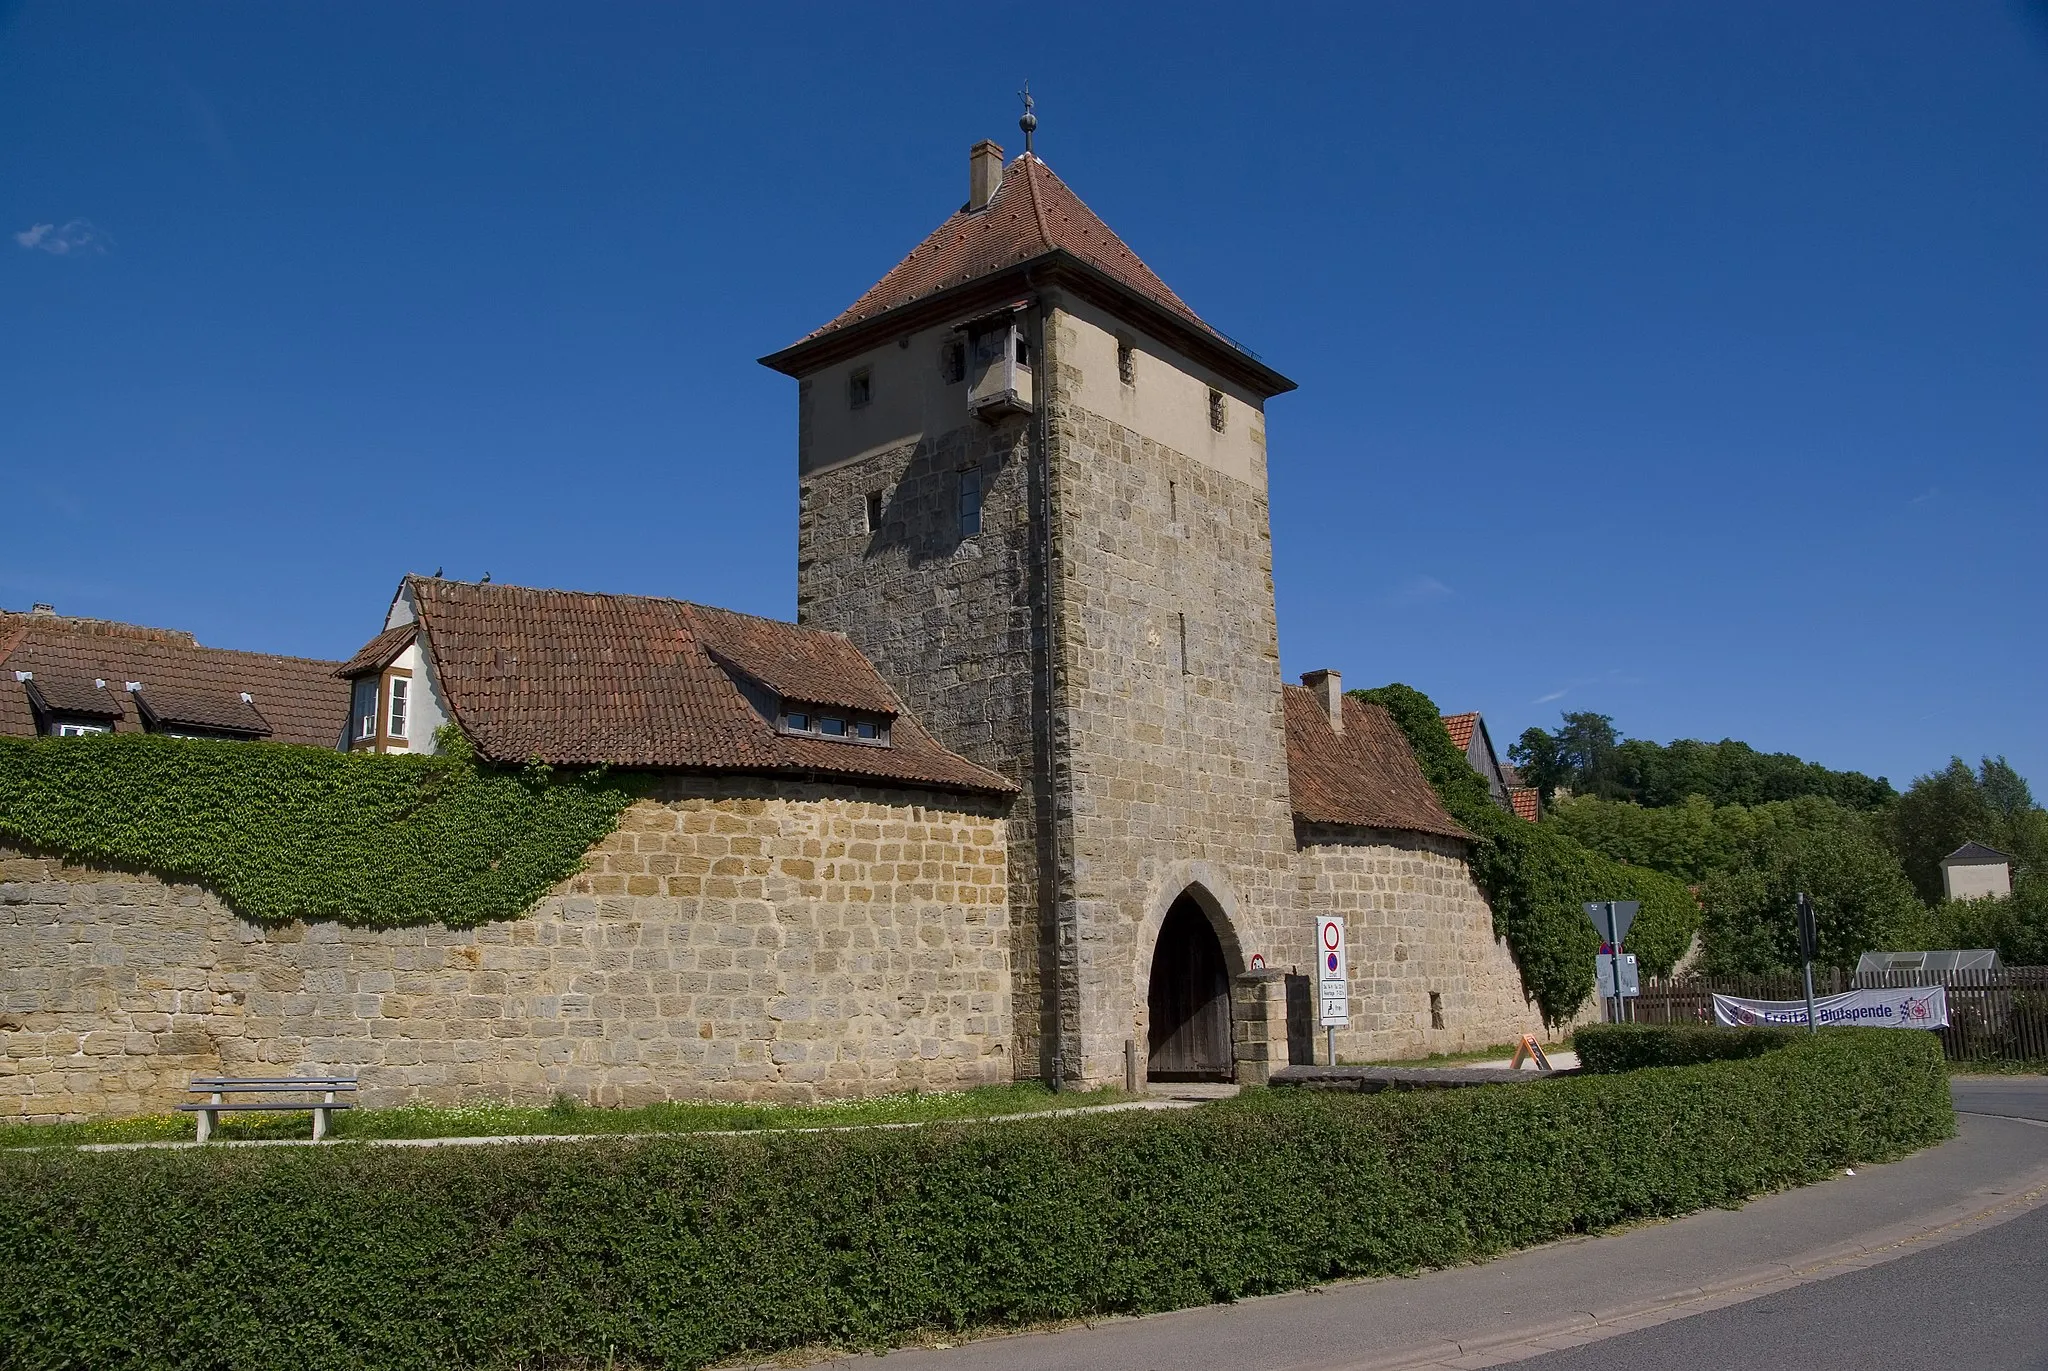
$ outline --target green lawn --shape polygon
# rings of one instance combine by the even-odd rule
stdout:
[[[960,1093],[906,1093],[814,1105],[788,1105],[670,1102],[629,1109],[591,1108],[564,1098],[547,1107],[484,1104],[450,1107],[417,1105],[386,1109],[344,1111],[335,1115],[330,1137],[355,1140],[618,1133],[663,1133],[839,1127],[993,1117],[1048,1109],[1110,1104],[1126,1098],[1120,1090],[1053,1093],[1037,1082],[984,1087]],[[195,1135],[195,1118],[183,1112],[115,1120],[46,1124],[0,1124],[0,1148],[191,1140]],[[309,1139],[310,1115],[304,1111],[226,1114],[214,1136],[222,1140]]]
[[[1402,1068],[1429,1068],[1461,1066],[1477,1062],[1511,1060],[1519,1044],[1512,1042],[1491,1047],[1453,1053],[1442,1053],[1420,1058],[1344,1064]],[[1543,1044],[1544,1052],[1553,1054],[1571,1049],[1570,1040]]]

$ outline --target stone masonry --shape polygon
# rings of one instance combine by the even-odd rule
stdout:
[[[1351,985],[1350,1024],[1336,1033],[1339,1059],[1351,1061],[1414,1057],[1497,1045],[1523,1033],[1545,1034],[1539,1013],[1524,998],[1520,977],[1504,942],[1494,937],[1491,910],[1472,879],[1459,842],[1422,834],[1391,833],[1299,824],[1298,907],[1306,920],[1334,914],[1345,919]]]
[[[658,798],[636,803],[576,876],[521,918],[458,931],[441,926],[371,929],[324,923],[263,927],[241,920],[208,891],[137,875],[79,868],[39,855],[0,851],[0,1117],[53,1118],[160,1111],[183,1099],[190,1074],[359,1071],[364,1105],[489,1100],[544,1102],[561,1092],[592,1104],[627,1105],[673,1098],[806,1101],[903,1089],[956,1089],[1012,1079],[1006,825],[997,809],[918,794],[756,780],[670,780]]]

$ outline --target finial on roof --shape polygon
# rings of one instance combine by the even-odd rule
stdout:
[[[1025,154],[1033,154],[1033,136],[1038,122],[1033,112],[1034,101],[1029,91],[1027,79],[1023,89],[1019,93],[1025,110],[1019,121],[1019,125],[1025,136]]]

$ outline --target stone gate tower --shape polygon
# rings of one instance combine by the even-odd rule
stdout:
[[[1028,149],[1009,164],[990,141],[971,149],[968,202],[840,316],[764,363],[799,380],[799,621],[848,634],[942,742],[1022,786],[1010,831],[1017,1075],[1119,1082],[1133,1060],[1140,1075],[1199,1076],[1230,1070],[1228,983],[1259,952],[1274,966],[1308,959],[1306,930],[1294,916],[1294,853],[1268,517],[1264,403],[1294,384],[1203,322]]]

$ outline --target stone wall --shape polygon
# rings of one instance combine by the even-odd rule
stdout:
[[[1061,901],[1062,1042],[1069,1073],[1092,1082],[1119,1078],[1126,1039],[1144,1052],[1148,1036],[1146,987],[1156,933],[1174,898],[1192,887],[1218,930],[1232,972],[1244,971],[1255,953],[1274,966],[1308,959],[1310,930],[1294,907],[1293,846],[1265,477],[1263,415],[1239,396],[1230,400],[1229,417],[1251,454],[1241,476],[1226,473],[1085,405],[1087,394],[1122,383],[1086,372],[1114,366],[1114,347],[1090,346],[1104,330],[1084,310],[1061,305],[1049,312],[1044,353],[1055,473],[1060,684],[1053,727],[1069,824],[1063,848],[1070,864]],[[1171,356],[1148,359],[1135,384],[1163,385],[1162,371],[1185,365]]]
[[[255,926],[197,888],[0,849],[0,1118],[48,1118],[157,1112],[185,1099],[190,1074],[358,1071],[365,1105],[490,1100],[544,1102],[559,1093],[608,1106],[678,1098],[808,1100],[910,1089],[957,1089],[1012,1078],[1006,820],[976,803],[838,786],[706,781],[675,781],[657,798],[636,803],[576,876],[522,918],[459,931],[440,926],[372,930],[329,923]]]
[[[1493,1046],[1525,1033],[1544,1033],[1539,1012],[1524,998],[1520,977],[1504,941],[1494,938],[1490,908],[1472,879],[1459,842],[1423,835],[1304,824],[1298,825],[1298,906],[1305,921],[1331,915],[1344,917],[1352,988],[1349,1025],[1336,1033],[1339,1058],[1348,1061],[1400,1059]],[[1322,1060],[1324,1033],[1317,1029],[1317,1055]]]

